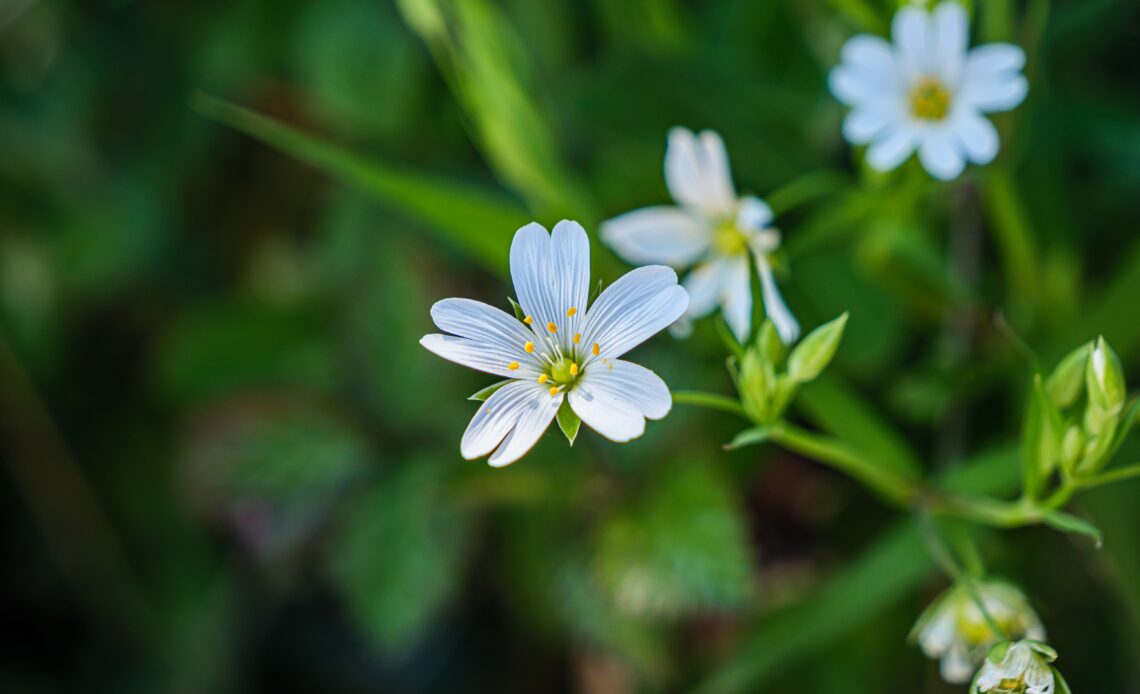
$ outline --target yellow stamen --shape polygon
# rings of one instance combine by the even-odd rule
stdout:
[[[525,324],[529,325],[533,323],[533,317],[528,315],[522,320]]]
[[[592,347],[592,354],[596,356],[600,354],[600,349],[598,343],[595,342]]]
[[[552,387],[549,389],[549,393],[551,396],[555,396],[559,392],[559,388],[557,387]]]
[[[507,368],[512,371],[518,369],[520,365],[517,361],[516,361],[509,363]]]
[[[576,307],[570,307],[567,311],[566,313],[567,317],[571,317],[575,315],[577,311]]]
[[[576,376],[579,371],[579,367],[577,363],[572,363],[570,367],[570,372],[571,376]]]
[[[534,353],[534,346],[533,342],[529,341],[524,344],[524,350],[528,353]]]
[[[537,381],[540,385],[541,384],[545,383],[548,379],[548,375],[544,373],[538,376]]]
[[[553,333],[557,332],[557,325],[553,322],[548,322],[547,327],[548,331],[552,333]]]
[[[574,335],[573,340],[574,344],[579,344],[581,339],[581,334],[580,333]]]
[[[932,121],[939,121],[944,120],[950,108],[951,96],[947,89],[935,78],[924,78],[913,87],[909,97],[912,114],[917,118]]]

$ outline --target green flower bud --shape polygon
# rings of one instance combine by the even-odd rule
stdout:
[[[788,360],[788,374],[791,379],[799,383],[813,380],[826,368],[834,356],[842,337],[849,313],[845,313],[837,318],[817,328],[804,338],[792,351]]]
[[[748,417],[758,423],[769,423],[773,418],[770,394],[774,379],[772,367],[766,362],[757,349],[749,347],[740,363],[738,386],[742,404]]]
[[[1073,425],[1068,428],[1063,437],[1061,447],[1061,462],[1064,469],[1071,473],[1082,455],[1085,443],[1085,439],[1079,426]]]
[[[1119,415],[1126,396],[1123,372],[1118,357],[1105,341],[1103,337],[1099,337],[1091,353],[1086,370],[1086,378],[1089,397],[1090,408],[1094,407],[1102,411],[1107,418],[1114,418]]]
[[[1086,343],[1069,353],[1057,366],[1049,377],[1046,383],[1046,390],[1051,400],[1057,407],[1062,408],[1068,407],[1074,403],[1079,396],[1085,383],[1085,373],[1089,354],[1092,348],[1092,343]]]
[[[787,355],[787,350],[774,324],[769,320],[765,320],[761,326],[757,339],[757,346],[765,357],[774,367],[783,365]]]

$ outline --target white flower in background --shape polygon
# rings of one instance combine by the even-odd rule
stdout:
[[[1014,643],[1006,643],[996,648],[987,657],[974,682],[977,691],[998,694],[1052,694],[1055,686],[1055,678],[1051,662],[1056,659],[1056,652],[1044,644],[1032,641],[1019,641]]]
[[[561,221],[550,234],[536,222],[518,229],[510,249],[511,273],[525,321],[478,301],[456,298],[441,300],[430,309],[434,323],[449,335],[434,334],[423,337],[420,344],[440,356],[465,366],[511,379],[487,398],[471,421],[461,440],[460,451],[467,460],[491,454],[489,464],[505,467],[525,454],[539,439],[565,400],[580,419],[605,437],[618,442],[628,441],[644,433],[645,419],[662,419],[672,407],[671,395],[665,383],[653,371],[618,358],[679,318],[690,302],[673,269],[661,266],[639,267],[607,287],[587,310],[589,272],[589,240],[577,222]]]
[[[690,295],[689,309],[676,329],[683,334],[689,328],[691,320],[707,315],[719,306],[728,325],[742,343],[751,331],[752,298],[750,266],[753,258],[759,275],[765,311],[785,343],[795,342],[800,328],[779,294],[772,271],[771,256],[780,244],[780,233],[770,226],[773,215],[766,203],[753,196],[737,197],[724,144],[719,134],[706,130],[697,135],[680,127],[670,130],[665,159],[665,180],[676,206],[654,206],[630,212],[602,223],[600,237],[630,263],[662,263],[679,269],[695,267],[683,282]]]
[[[944,680],[951,683],[963,683],[969,681],[988,652],[1002,637],[993,632],[975,601],[964,587],[957,585],[947,590],[931,604],[919,619],[912,632],[924,653],[931,658],[940,659],[940,671]],[[988,613],[1007,634],[1014,638],[1045,639],[1044,628],[1023,594],[1015,586],[999,581],[975,581],[975,588]]]
[[[847,41],[841,52],[841,64],[833,69],[828,80],[832,93],[852,109],[843,122],[843,133],[852,144],[869,144],[866,160],[876,170],[889,171],[902,164],[916,148],[924,169],[939,179],[950,180],[961,174],[967,160],[976,164],[988,164],[998,153],[999,139],[994,125],[982,114],[1011,110],[1023,101],[1029,85],[1020,73],[1027,56],[1017,45],[1001,43],[988,44],[969,50],[969,31],[966,10],[953,1],[940,3],[932,12],[912,6],[899,9],[892,23],[893,45],[874,35],[858,35]]]

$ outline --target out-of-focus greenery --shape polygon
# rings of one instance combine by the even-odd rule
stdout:
[[[855,482],[773,447],[721,449],[742,426],[730,416],[678,407],[637,441],[619,447],[584,429],[572,449],[554,430],[524,459],[502,471],[459,459],[458,440],[475,406],[463,398],[493,380],[428,355],[419,345],[433,300],[468,295],[507,309],[506,247],[519,224],[575,217],[592,233],[602,218],[667,199],[660,170],[667,128],[715,128],[726,138],[738,187],[771,200],[786,242],[785,297],[805,327],[851,312],[835,365],[796,396],[792,417],[857,445],[900,474],[924,470],[965,491],[1010,494],[1020,482],[1017,441],[1032,373],[1023,341],[1045,368],[1100,333],[1116,348],[1133,389],[1140,374],[1140,78],[1140,7],[1127,0],[974,0],[977,40],[1015,40],[1028,50],[1029,100],[997,121],[1003,137],[1000,159],[950,185],[934,184],[912,164],[889,176],[869,173],[839,135],[841,111],[824,86],[843,40],[860,31],[884,31],[895,5],[887,0],[634,1],[400,0],[133,2],[128,0],[0,0],[0,456],[3,460],[2,691],[287,691],[664,690],[817,692],[955,691],[905,638],[915,618],[944,585],[912,519],[893,516]],[[1021,585],[1041,614],[1067,680],[1077,692],[1140,689],[1140,487],[1128,481],[1081,495],[1074,508],[1104,530],[1105,548],[1044,529],[973,532],[992,571]],[[663,334],[636,353],[674,388],[732,392],[712,320],[684,343]],[[613,281],[625,267],[594,238],[594,276]],[[1135,439],[1119,452],[1123,463],[1140,460]]]

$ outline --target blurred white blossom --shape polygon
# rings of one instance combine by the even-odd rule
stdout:
[[[938,597],[917,621],[913,632],[922,650],[929,657],[939,659],[942,678],[951,683],[963,683],[969,681],[988,652],[1002,637],[993,632],[977,603],[963,586],[955,585]],[[986,610],[1007,635],[1017,638],[1044,639],[1045,633],[1042,624],[1023,594],[1012,585],[998,581],[975,581],[975,587]]]
[[[1044,644],[1032,641],[1019,641],[1014,643],[1004,643],[994,649],[987,657],[974,682],[977,691],[998,694],[1052,694],[1055,686],[1054,672],[1050,662],[1056,658],[1056,653]]]
[[[999,149],[998,131],[983,114],[1011,110],[1023,101],[1029,86],[1021,71],[1027,59],[1023,50],[1014,44],[992,43],[969,49],[968,14],[958,2],[947,1],[930,11],[914,6],[902,7],[892,22],[892,43],[873,35],[858,35],[847,41],[841,52],[841,63],[831,71],[829,82],[832,93],[852,110],[843,121],[843,134],[852,144],[869,144],[866,156],[868,164],[881,172],[895,169],[917,149],[920,162],[928,172],[939,179],[952,180],[962,173],[967,161],[984,165],[993,160]]]
[[[692,320],[709,314],[719,306],[729,327],[740,341],[745,341],[751,330],[752,299],[750,263],[754,261],[758,272],[765,310],[785,343],[795,342],[800,328],[782,299],[774,279],[771,256],[780,245],[780,233],[770,226],[774,215],[766,203],[755,196],[737,196],[723,139],[716,133],[707,130],[697,134],[679,127],[670,130],[665,159],[665,181],[676,206],[653,206],[630,212],[605,222],[601,227],[600,236],[630,263],[660,263],[679,268],[694,267],[683,282],[691,297],[689,308],[674,332],[686,333]]]
[[[455,298],[438,301],[430,311],[435,324],[448,334],[426,335],[420,344],[445,359],[509,379],[490,395],[476,413],[461,440],[460,451],[467,460],[490,454],[489,464],[499,467],[515,462],[535,444],[566,400],[579,419],[612,441],[625,442],[642,435],[646,419],[662,419],[671,408],[672,397],[664,381],[649,369],[617,358],[676,321],[689,305],[687,292],[677,284],[676,272],[665,266],[650,266],[634,269],[606,288],[587,310],[590,273],[588,236],[578,223],[564,220],[555,226],[552,234],[535,222],[517,231],[510,250],[511,272],[524,320],[477,301]]]

